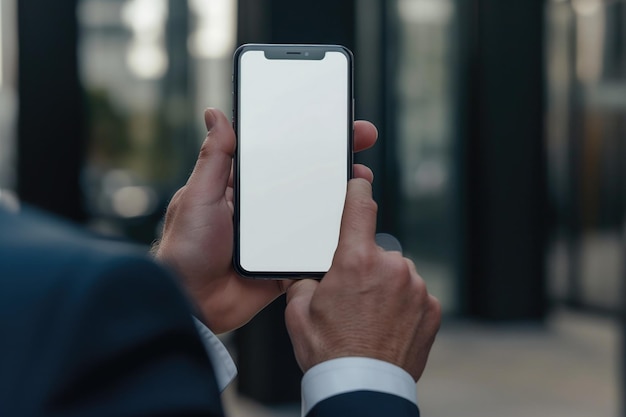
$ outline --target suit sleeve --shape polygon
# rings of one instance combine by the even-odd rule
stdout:
[[[137,256],[117,256],[107,259],[87,262],[88,266],[77,272],[81,279],[79,284],[73,286],[56,316],[57,337],[54,345],[58,366],[49,373],[56,379],[54,390],[50,394],[45,411],[61,417],[78,416],[223,416],[218,389],[210,362],[195,328],[187,302],[174,282],[165,271],[147,259]]]
[[[319,403],[306,414],[306,417],[332,417],[347,416],[370,417],[390,416],[391,417],[419,417],[420,413],[416,405],[404,398],[389,394],[380,392],[366,391],[357,391],[342,394],[331,397]]]

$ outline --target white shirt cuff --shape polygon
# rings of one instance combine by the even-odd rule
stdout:
[[[361,391],[372,391],[385,393],[401,397],[417,405],[417,399],[416,384],[411,375],[401,368],[390,363],[374,359],[362,357],[346,357],[327,361],[317,365],[307,371],[302,380],[302,416],[306,415],[315,405],[331,397],[348,392]]]
[[[214,334],[197,318],[193,317],[195,324],[212,364],[215,374],[219,390],[222,391],[232,382],[237,375],[237,368],[231,356],[219,338]]]

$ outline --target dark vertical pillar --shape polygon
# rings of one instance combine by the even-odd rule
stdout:
[[[374,172],[374,197],[379,204],[378,221],[377,228],[379,232],[391,233],[400,237],[399,194],[398,186],[399,182],[398,164],[396,144],[397,130],[394,121],[398,119],[396,115],[395,78],[397,71],[397,29],[399,22],[393,21],[398,18],[392,9],[396,7],[396,1],[378,0],[360,0],[356,3],[357,31],[355,50],[355,104],[356,118],[368,120],[375,124],[379,133],[379,140],[375,147],[356,156],[356,162],[362,163],[370,167]]]
[[[453,79],[455,84],[453,118],[454,127],[453,142],[453,175],[456,185],[455,203],[459,208],[457,214],[458,239],[454,249],[456,254],[458,275],[457,282],[457,289],[458,311],[463,314],[469,314],[471,300],[470,257],[469,246],[470,242],[469,225],[469,203],[468,190],[470,183],[469,174],[469,133],[472,120],[470,109],[471,97],[472,92],[470,86],[476,70],[473,64],[478,41],[477,33],[477,19],[476,14],[477,6],[472,2],[461,0],[456,0],[455,5],[457,9],[453,35],[458,43],[455,52],[457,70],[454,72]]]
[[[85,153],[84,112],[82,92],[79,80],[77,48],[78,26],[76,15],[77,0],[58,1],[52,2],[44,0],[19,0],[18,6],[19,78],[19,101],[17,163],[17,188],[20,198],[25,202],[77,221],[86,220],[79,178]]]
[[[475,0],[465,5],[468,19],[463,35],[468,37],[463,41],[470,50],[467,61],[468,74],[465,80],[466,90],[460,95],[465,116],[464,135],[465,197],[468,209],[465,241],[466,255],[466,309],[471,316],[491,320],[542,320],[546,313],[545,245],[546,227],[546,190],[544,126],[544,61],[543,56],[544,2],[540,0],[509,2],[498,0]]]
[[[272,0],[238,0],[237,31],[237,39],[238,45],[249,43],[270,43],[271,35],[271,8]]]
[[[355,45],[355,1],[320,0],[313,2],[298,2],[290,0],[239,0],[238,14],[238,43],[296,43],[341,44],[353,50]],[[239,357],[239,392],[266,404],[299,402],[301,373],[295,360],[284,322],[284,299],[281,298],[256,317],[253,321],[237,332],[236,341]]]
[[[193,120],[199,116],[193,113],[190,102],[187,98],[191,92],[190,61],[188,49],[189,27],[190,23],[188,0],[168,0],[168,15],[166,27],[166,46],[169,63],[168,70],[162,81],[163,95],[163,114],[164,130],[168,133],[162,140],[168,142],[163,144],[164,147],[173,147],[178,156],[182,158],[186,165],[193,165],[197,157],[198,148],[197,143],[197,138],[191,136],[190,126],[194,125]],[[175,187],[185,183],[188,175],[184,170],[180,170],[179,177],[174,182]]]
[[[355,9],[354,0],[341,1],[323,0],[312,2],[295,2],[291,0],[271,0],[269,4],[270,24],[269,29],[270,43],[303,43],[340,44],[354,50],[354,31]]]
[[[568,27],[568,45],[572,57],[569,69],[569,87],[570,93],[569,104],[567,161],[567,211],[563,219],[566,226],[567,272],[568,283],[565,303],[575,308],[581,306],[583,302],[582,277],[582,268],[583,208],[582,188],[583,180],[583,172],[582,168],[584,147],[584,113],[582,96],[583,90],[576,73],[577,51],[577,33],[576,16]]]
[[[615,77],[626,82],[626,3],[622,3],[614,5],[615,37],[615,56],[618,57],[615,64],[616,72]],[[624,417],[626,417],[626,306],[626,267],[624,267],[621,284],[621,292],[624,302],[620,311],[621,327],[621,353],[619,357],[621,372],[621,381],[620,414]],[[621,204],[623,212],[622,215],[622,249],[624,266],[626,263],[626,210],[626,178],[626,167],[622,163],[621,175],[622,181]],[[619,123],[619,130],[621,134],[622,146],[622,156],[626,147],[626,117],[622,117]],[[622,109],[622,114],[626,113],[626,109]]]

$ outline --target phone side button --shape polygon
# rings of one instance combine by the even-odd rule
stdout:
[[[355,100],[353,97],[352,102],[352,120],[354,123],[355,117]]]

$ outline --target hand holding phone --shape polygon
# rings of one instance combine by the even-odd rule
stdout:
[[[354,179],[349,182],[342,222],[340,239],[332,267],[322,281],[303,280],[292,283],[287,292],[286,323],[293,345],[296,358],[303,372],[332,359],[349,357],[372,358],[393,364],[405,370],[417,381],[421,376],[441,321],[441,307],[439,301],[428,293],[425,281],[417,273],[414,263],[397,251],[384,251],[375,239],[377,206],[372,197],[372,185],[361,179]]]
[[[230,177],[236,144],[234,131],[230,122],[223,113],[215,109],[205,111],[208,135],[202,146],[193,172],[185,185],[177,191],[171,200],[167,210],[162,238],[153,250],[157,259],[166,264],[176,272],[182,284],[200,312],[198,317],[215,333],[227,332],[238,328],[246,323],[264,307],[284,292],[291,281],[250,280],[241,277],[233,268],[234,241],[233,214],[233,191]],[[354,151],[358,152],[370,148],[375,144],[377,136],[376,128],[370,122],[358,121],[354,123]],[[355,164],[353,170],[355,177],[372,181],[374,175],[366,166]]]

